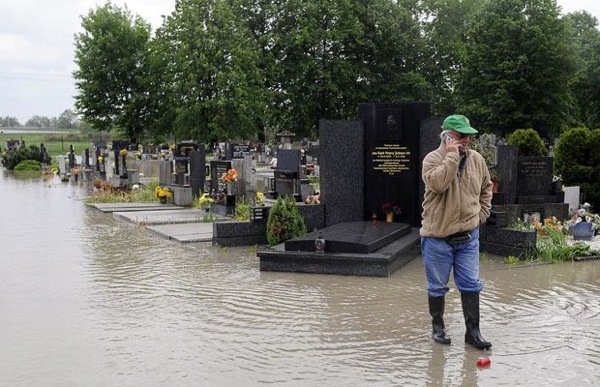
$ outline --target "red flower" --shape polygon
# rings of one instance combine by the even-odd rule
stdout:
[[[392,213],[395,214],[400,214],[402,213],[401,208],[397,206],[390,203],[385,203],[382,207],[381,209],[384,214]]]

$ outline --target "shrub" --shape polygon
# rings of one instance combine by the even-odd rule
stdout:
[[[24,160],[15,166],[14,170],[17,171],[40,171],[41,169],[41,163],[35,160]]]
[[[234,219],[240,221],[245,221],[250,219],[250,204],[249,204],[244,200],[240,200],[242,201],[236,202],[236,203],[234,211]]]
[[[293,238],[306,234],[306,226],[304,220],[298,211],[297,204],[294,198],[290,196],[282,197],[280,196],[270,210],[267,222],[267,243],[272,246]]]
[[[6,152],[1,156],[1,160],[2,164],[6,169],[10,170],[14,170],[17,165],[21,162],[27,160],[41,160],[41,153],[40,148],[34,145],[30,145],[27,147],[19,147],[11,152]]]
[[[508,136],[507,143],[517,147],[519,156],[547,156],[548,151],[543,141],[535,130],[530,128],[531,129],[518,129]]]
[[[555,151],[554,165],[555,173],[561,176],[563,181],[564,185],[575,186],[580,186],[582,192],[585,196],[584,201],[590,202],[594,208],[600,208],[600,156],[598,150],[600,146],[600,129],[592,130],[585,128],[575,128],[564,131],[558,139]]]

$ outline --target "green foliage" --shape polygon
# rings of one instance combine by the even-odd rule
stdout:
[[[14,170],[17,165],[23,161],[28,160],[41,160],[41,152],[39,147],[35,145],[30,145],[27,147],[19,147],[9,153],[5,151],[0,158],[1,162],[4,167],[9,170]]]
[[[290,196],[283,197],[279,196],[270,211],[267,222],[267,243],[272,246],[293,238],[306,234],[306,226],[304,220],[298,211],[297,204],[294,198]]]
[[[576,66],[575,55],[566,21],[562,20],[556,3],[545,0],[496,0],[484,2],[483,10],[473,18],[467,34],[466,45],[467,56],[461,71],[457,89],[459,94],[461,111],[480,127],[501,135],[507,134],[515,128],[535,127],[556,135],[570,123],[571,97],[568,85]]]
[[[24,160],[15,166],[14,170],[17,171],[40,171],[41,169],[41,164],[39,161],[33,160]]]
[[[582,192],[585,196],[585,201],[591,203],[594,208],[600,208],[600,129],[592,130],[584,128],[573,128],[563,133],[558,139],[555,151],[554,165],[555,173],[561,176],[566,186],[580,186]]]
[[[73,133],[19,133],[18,138],[28,144],[43,144],[51,158],[57,155],[64,154],[69,150],[69,146],[73,145],[76,154],[80,154],[86,148],[91,148],[90,137],[81,133],[75,132]],[[6,140],[15,138],[15,134],[0,133],[0,144],[6,144]]]
[[[505,257],[504,262],[507,264],[512,265],[517,264],[521,262],[521,260],[520,258],[513,255],[508,255],[510,256]]]
[[[590,128],[596,128],[600,127],[600,91],[597,85],[600,78],[600,58],[597,53],[600,52],[600,32],[598,29],[598,19],[585,11],[569,13],[565,17],[572,31],[573,41],[573,45],[577,51],[578,61],[578,67],[571,82],[571,88],[574,99],[576,103],[576,122]]]
[[[509,145],[517,146],[519,156],[547,156],[548,151],[543,141],[537,132],[533,129],[517,129],[507,137],[507,141]]]
[[[237,202],[236,203],[234,211],[234,219],[240,221],[246,221],[250,219],[250,204],[246,202],[246,201],[242,199],[241,201]]]
[[[591,256],[600,256],[600,251],[596,249],[594,249],[588,244],[581,242],[577,242],[572,245],[571,246],[574,256],[588,257]]]
[[[567,242],[567,235],[562,230],[546,229],[545,231],[545,235],[538,234],[536,249],[536,256],[539,260],[551,262],[572,260],[574,256],[573,251]]]
[[[146,107],[148,94],[148,65],[147,54],[150,35],[150,25],[138,17],[134,19],[127,8],[122,9],[109,2],[89,12],[82,20],[83,31],[75,36],[75,61],[78,67],[74,74],[77,92],[75,105],[86,121],[97,131],[107,131],[116,126],[124,130],[128,138],[134,141],[141,136],[147,114]]]
[[[509,227],[512,229],[518,231],[530,231],[534,229],[532,225],[524,221],[520,218],[519,218]]]
[[[95,190],[86,200],[87,203],[111,203],[128,202],[126,203],[135,202],[155,202],[156,200],[154,193],[155,190],[158,185],[158,181],[152,181],[145,185],[140,185],[138,189],[134,189],[125,191],[120,190],[116,191],[106,190]]]

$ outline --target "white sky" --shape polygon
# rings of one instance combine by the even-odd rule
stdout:
[[[71,74],[75,70],[74,57],[74,35],[81,31],[81,16],[87,15],[90,10],[106,3],[104,0],[0,0],[0,117],[16,117],[22,125],[34,115],[57,117],[65,110],[74,108],[75,87]],[[123,7],[127,5],[132,14],[137,14],[149,22],[154,30],[162,23],[161,15],[168,15],[173,11],[175,0],[112,0],[113,4]],[[564,13],[580,10],[585,10],[600,19],[600,1],[596,0],[557,0]]]

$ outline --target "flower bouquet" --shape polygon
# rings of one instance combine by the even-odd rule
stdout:
[[[234,169],[229,169],[228,171],[222,174],[221,179],[223,182],[228,183],[234,182],[237,181],[238,176],[238,172]]]
[[[386,203],[384,204],[383,204],[381,209],[383,213],[387,215],[390,214],[401,214],[402,212],[400,207],[396,205],[390,203]]]
[[[155,197],[159,199],[161,203],[165,204],[169,198],[172,198],[172,194],[171,190],[167,187],[156,186],[154,193]]]
[[[381,207],[382,212],[386,215],[386,222],[390,223],[394,221],[394,215],[399,214],[403,213],[402,212],[399,206],[390,203],[386,203]]]

